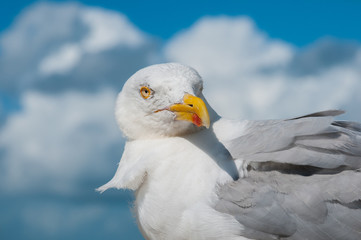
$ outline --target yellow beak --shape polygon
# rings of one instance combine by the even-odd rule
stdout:
[[[190,94],[185,94],[183,98],[183,103],[181,104],[175,104],[169,107],[169,110],[175,113],[176,115],[176,120],[182,120],[191,122],[197,126],[200,127],[200,126],[204,126],[209,129],[210,124],[210,120],[207,108],[203,100]]]

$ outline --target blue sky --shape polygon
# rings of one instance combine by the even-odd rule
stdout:
[[[93,190],[105,183],[113,176],[122,153],[124,141],[114,119],[114,101],[124,82],[138,69],[156,63],[174,61],[194,67],[204,79],[204,92],[208,101],[220,115],[228,118],[243,119],[288,118],[326,109],[343,109],[348,112],[339,118],[361,122],[361,43],[360,21],[361,1],[225,1],[221,4],[215,1],[114,1],[52,2],[14,1],[3,3],[0,9],[0,210],[0,239],[121,239],[142,239],[130,210],[133,195],[128,191],[109,190],[101,195]]]
[[[349,0],[341,1],[339,0],[291,1],[284,0],[280,1],[224,0],[221,5],[218,1],[177,1],[173,0],[167,1],[143,1],[139,0],[129,1],[124,1],[110,0],[106,1],[92,0],[78,1],[86,5],[97,6],[122,12],[127,15],[129,19],[141,29],[146,32],[150,33],[164,39],[168,39],[180,30],[190,27],[193,23],[203,16],[208,15],[226,15],[231,16],[246,15],[252,18],[256,22],[257,26],[265,31],[273,38],[279,38],[292,43],[298,46],[304,46],[309,44],[324,36],[331,36],[342,39],[352,39],[361,41],[361,32],[359,26],[361,19],[360,13],[361,9],[361,1],[355,0]],[[10,26],[10,25],[15,18],[24,8],[36,2],[27,0],[21,1],[8,1],[0,10],[0,29],[3,30]]]

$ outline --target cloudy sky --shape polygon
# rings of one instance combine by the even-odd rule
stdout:
[[[78,2],[61,1],[47,2],[10,1],[0,8],[0,239],[142,239],[130,210],[133,195],[126,191],[110,191],[100,195],[93,191],[112,177],[122,152],[124,140],[116,125],[113,115],[114,101],[125,80],[138,69],[154,63],[177,61],[196,68],[204,78],[205,94],[211,105],[223,116],[235,119],[287,118],[325,109],[343,109],[348,112],[340,118],[361,122],[361,33],[359,24],[361,20],[361,1],[355,1],[309,1],[305,3],[285,1],[224,1],[221,5],[204,1],[159,1],[155,3],[107,1],[103,2],[94,0]]]

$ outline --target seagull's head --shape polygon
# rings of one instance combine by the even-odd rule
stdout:
[[[131,139],[150,138],[168,136],[177,136],[191,133],[210,126],[210,119],[204,98],[202,94],[203,82],[199,74],[193,69],[187,66],[176,63],[161,64],[154,65],[141,69],[128,79],[118,97],[115,112],[116,118],[120,128],[127,137]]]

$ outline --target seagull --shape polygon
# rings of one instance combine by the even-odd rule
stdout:
[[[96,190],[103,192],[110,188],[135,190],[134,211],[139,228],[145,239],[153,240],[210,239],[310,239],[314,240],[335,239],[361,239],[361,124],[347,121],[335,121],[334,117],[344,112],[337,110],[330,110],[284,120],[231,120],[220,117],[209,105],[202,93],[203,81],[197,71],[190,67],[177,63],[167,63],[154,65],[141,69],[128,79],[118,96],[115,109],[115,116],[121,130],[127,139],[122,156],[114,177],[106,184]]]

